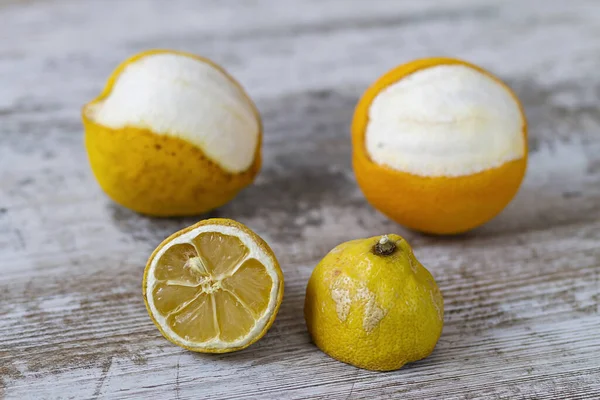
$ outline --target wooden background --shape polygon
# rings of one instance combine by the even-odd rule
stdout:
[[[596,0],[412,1],[372,0],[120,1],[0,0],[0,396],[12,399],[95,398],[172,398],[176,399],[301,398],[353,399],[370,398],[453,399],[600,399],[600,3]],[[105,79],[119,62],[136,52],[153,47],[188,50],[211,58],[224,66],[243,83],[261,111],[265,122],[264,167],[257,181],[230,204],[210,214],[237,219],[253,228],[270,243],[284,268],[286,296],[274,326],[265,338],[245,351],[221,356],[198,355],[181,349],[164,340],[148,318],[141,296],[142,270],[151,250],[167,235],[199,219],[149,219],[115,205],[102,194],[90,172],[82,144],[81,106],[100,91]],[[355,102],[368,84],[391,67],[414,58],[434,55],[456,56],[484,66],[506,80],[522,98],[530,123],[530,163],[525,182],[517,197],[501,215],[483,227],[463,236],[439,238],[407,231],[369,208],[355,183],[350,164],[349,125]],[[417,257],[432,271],[444,295],[446,310],[444,332],[432,356],[392,373],[368,372],[332,360],[312,346],[302,316],[305,285],[315,263],[341,241],[391,232],[402,233],[414,246]]]

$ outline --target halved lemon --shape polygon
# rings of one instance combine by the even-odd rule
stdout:
[[[243,349],[260,339],[272,325],[282,300],[284,287],[283,274],[272,250],[261,238],[241,223],[227,219],[208,219],[175,233],[163,241],[150,256],[144,272],[143,283],[143,295],[149,315],[164,337],[175,344],[192,351],[211,353],[223,353]]]

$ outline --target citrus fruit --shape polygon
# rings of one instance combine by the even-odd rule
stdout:
[[[272,325],[282,300],[284,284],[282,271],[271,249],[260,237],[243,225],[235,221],[226,219],[208,219],[175,233],[163,241],[150,256],[144,272],[143,283],[143,295],[149,315],[163,336],[175,344],[193,351],[211,353],[223,353],[243,349],[260,339]]]
[[[101,94],[83,108],[82,115],[85,131],[85,143],[91,168],[101,187],[114,201],[140,213],[156,216],[177,216],[203,213],[227,203],[243,188],[253,181],[260,168],[261,160],[260,152],[262,129],[258,111],[241,86],[219,66],[207,59],[187,53],[163,50],[154,50],[138,54],[123,62],[113,73]]]
[[[361,368],[384,371],[399,369],[405,364],[427,357],[433,350],[441,334],[443,325],[443,298],[433,277],[416,259],[410,246],[401,236],[391,234],[364,239],[353,240],[339,245],[329,252],[314,269],[308,283],[305,301],[305,317],[308,330],[315,344],[327,354],[336,359]]]
[[[521,104],[509,87],[486,71],[464,61],[447,58],[427,58],[396,67],[379,78],[363,95],[356,107],[352,124],[353,166],[358,184],[371,205],[395,221],[412,229],[437,234],[450,234],[464,232],[485,223],[500,212],[516,194],[524,176],[527,162],[527,124]]]

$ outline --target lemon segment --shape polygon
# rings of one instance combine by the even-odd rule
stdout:
[[[268,294],[271,290],[273,284],[272,280],[262,265],[256,259],[249,259],[231,276],[222,281],[222,287],[233,294],[249,310],[254,317],[258,316],[265,307],[267,307]]]
[[[167,315],[166,321],[169,327],[179,336],[184,338],[188,341],[203,343],[218,338],[218,328],[214,318],[214,301],[211,295],[200,292],[196,296],[189,300],[183,308],[177,312]]]
[[[238,238],[234,236],[225,235],[215,232],[206,232],[201,234],[192,241],[198,251],[198,253],[202,255],[204,267],[214,277],[222,278],[223,275],[231,273],[233,269],[239,265],[240,261],[247,256],[248,250]]]

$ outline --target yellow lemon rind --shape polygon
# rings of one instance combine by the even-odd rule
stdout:
[[[223,205],[233,198],[245,187],[251,184],[260,170],[261,162],[260,147],[256,148],[254,161],[250,168],[244,172],[232,174],[225,171],[207,157],[201,149],[179,138],[155,134],[149,130],[132,127],[116,130],[100,125],[84,117],[85,134],[85,143],[93,173],[104,192],[116,203],[142,214],[159,217],[195,215],[201,214]],[[114,144],[121,140],[121,145]]]

